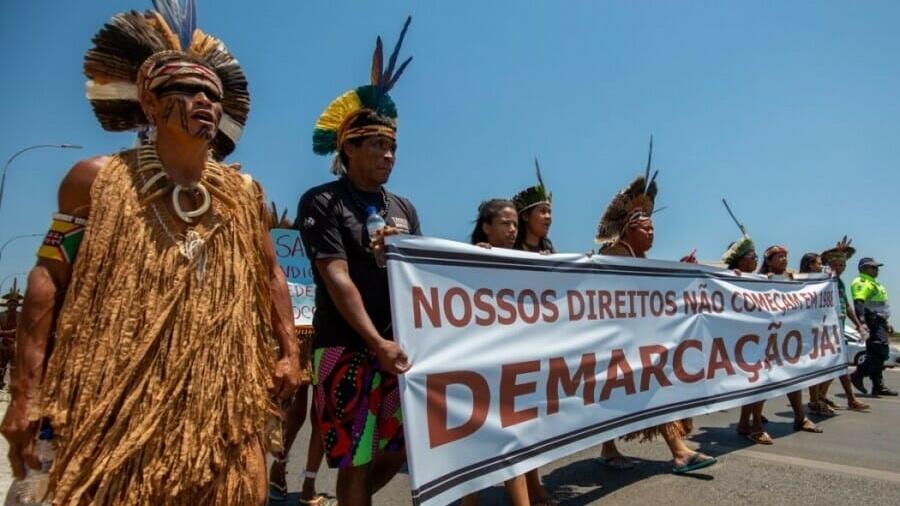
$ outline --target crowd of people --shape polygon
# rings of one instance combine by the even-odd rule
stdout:
[[[309,409],[312,428],[300,504],[362,506],[401,469],[405,459],[398,379],[411,365],[393,336],[385,260],[385,236],[422,233],[414,203],[387,190],[397,146],[397,109],[390,93],[412,59],[398,60],[409,18],[387,59],[378,38],[369,83],[343,93],[327,106],[314,126],[313,150],[330,157],[334,180],[304,192],[295,219],[317,284],[314,329],[295,330],[287,286],[267,232],[273,222],[260,185],[238,166],[222,162],[237,143],[249,112],[250,98],[242,69],[221,41],[197,29],[193,3],[157,2],[157,10],[117,14],[95,36],[85,59],[88,98],[102,127],[110,131],[139,130],[137,148],[81,161],[62,179],[56,213],[29,277],[17,332],[11,401],[2,424],[16,478],[39,465],[34,449],[41,428],[53,428],[55,455],[49,473],[46,501],[54,505],[168,504],[260,505],[287,496],[286,458]],[[840,277],[855,251],[846,239],[831,249],[802,256],[799,272],[831,272],[840,286],[842,324],[847,319],[867,337],[865,363],[841,381],[850,410],[870,410],[852,391],[868,392],[863,379],[871,378],[871,395],[898,395],[885,386],[881,371],[892,331],[887,291],[877,280],[880,263],[863,257],[848,296]],[[478,207],[471,243],[551,255],[552,197],[537,168],[539,182],[512,197],[487,199]],[[645,258],[653,245],[656,176],[647,169],[613,198],[601,219],[595,236],[600,254]],[[727,248],[721,262],[736,274],[789,278],[788,249],[776,245],[764,250],[761,266],[754,244],[742,226],[742,237]],[[673,472],[686,473],[715,464],[716,458],[691,449],[685,441],[694,424],[685,418],[624,436],[624,440],[663,440],[671,451]],[[796,431],[823,432],[805,414],[834,415],[835,404],[827,382],[810,388],[806,408],[800,391],[789,394]],[[510,501],[517,506],[555,504],[536,469],[505,482]],[[758,444],[775,443],[766,431],[763,401],[742,407],[736,430]],[[610,440],[598,451],[598,464],[622,472],[637,465]],[[323,459],[338,472],[335,498],[316,491],[316,474]],[[373,231],[368,225],[379,220],[386,225]],[[267,469],[265,454],[277,457]],[[473,493],[463,504],[478,504]]]

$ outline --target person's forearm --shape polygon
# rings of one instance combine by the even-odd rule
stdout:
[[[293,310],[285,276],[281,268],[276,266],[273,271],[270,281],[271,303],[271,316],[273,331],[280,347],[282,358],[294,358],[299,356],[299,350],[296,338],[293,317]]]
[[[857,318],[857,321],[862,321],[865,317],[864,301],[860,300],[854,300],[853,303],[854,308],[854,312]]]
[[[44,368],[55,318],[58,291],[49,273],[43,267],[37,266],[30,274],[17,332],[15,361],[11,377],[10,389],[13,401],[36,400],[43,379]]]

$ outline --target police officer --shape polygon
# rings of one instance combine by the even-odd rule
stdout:
[[[862,317],[869,331],[869,336],[866,342],[866,353],[864,362],[851,374],[851,381],[856,388],[866,394],[866,389],[863,382],[864,377],[868,376],[872,382],[872,395],[898,396],[898,392],[885,387],[883,381],[884,362],[889,356],[889,337],[894,330],[889,321],[890,311],[887,290],[876,279],[882,264],[869,257],[860,259],[858,266],[860,274],[851,284],[851,294],[856,314]]]

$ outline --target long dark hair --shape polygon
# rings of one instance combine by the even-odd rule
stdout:
[[[482,225],[486,223],[491,223],[495,217],[499,215],[501,211],[507,208],[511,208],[515,211],[515,206],[510,200],[497,198],[484,201],[478,206],[478,215],[475,221],[474,229],[471,234],[471,244],[488,243],[488,237],[483,230]]]
[[[514,245],[514,249],[521,250],[526,250],[525,246],[528,230],[528,224],[525,220],[525,215],[530,214],[540,206],[537,205],[518,213],[518,227],[516,240]],[[539,251],[546,251],[555,252],[553,245],[548,236],[539,239],[538,248]]]
[[[811,273],[811,265],[818,257],[819,259],[819,254],[811,252],[803,255],[800,262],[799,271],[801,273]]]

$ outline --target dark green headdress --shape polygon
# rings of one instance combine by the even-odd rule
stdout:
[[[730,265],[751,251],[755,250],[755,246],[751,238],[747,232],[744,226],[736,217],[724,197],[722,201],[727,211],[742,233],[742,237],[731,243],[726,251],[722,254],[722,260],[726,265]]]
[[[514,196],[512,200],[518,213],[520,214],[540,204],[546,204],[550,205],[552,200],[552,194],[547,189],[542,179],[540,167],[537,158],[535,158],[535,164],[538,184],[521,191]]]

